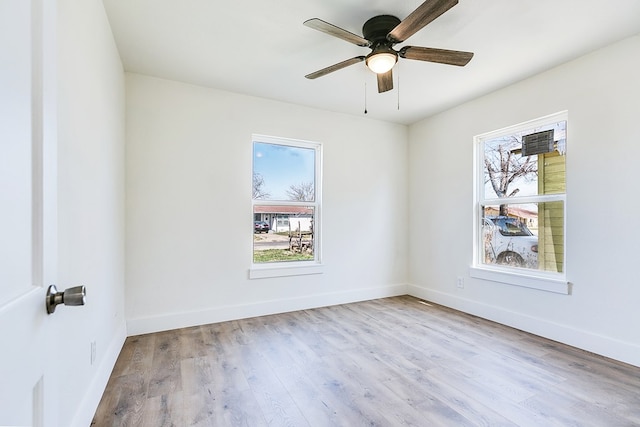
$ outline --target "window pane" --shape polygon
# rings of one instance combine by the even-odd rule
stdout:
[[[314,230],[314,207],[308,206],[299,206],[285,205],[283,206],[254,206],[254,234],[253,255],[254,263],[282,262],[289,261],[313,260],[315,247]]]
[[[562,273],[564,270],[564,203],[559,201],[557,202],[539,203],[539,220],[538,224],[539,230],[539,269],[541,270]]]
[[[297,147],[285,145],[258,142],[254,142],[253,185],[253,198],[263,200],[280,200],[315,201],[315,150],[310,148]]]
[[[480,263],[532,269],[559,273],[563,271],[564,249],[564,203],[560,201],[541,203],[490,205],[482,206],[481,228],[482,232],[481,251]]]
[[[561,121],[484,141],[483,147],[484,175],[484,198],[497,198],[530,196],[544,194],[553,194],[564,193],[566,136],[566,121]],[[552,131],[552,141],[547,148],[549,152],[525,156],[523,154],[523,137],[528,135],[537,134],[543,131]]]

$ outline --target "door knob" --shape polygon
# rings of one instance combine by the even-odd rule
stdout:
[[[68,288],[62,292],[58,291],[55,285],[50,285],[46,295],[46,305],[47,313],[50,314],[54,313],[57,305],[62,304],[72,306],[79,306],[85,304],[86,290],[84,285]]]

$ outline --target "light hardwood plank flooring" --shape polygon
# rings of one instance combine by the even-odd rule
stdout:
[[[91,426],[217,426],[547,426],[640,426],[640,369],[408,296],[404,296],[228,322],[130,337],[126,340]]]

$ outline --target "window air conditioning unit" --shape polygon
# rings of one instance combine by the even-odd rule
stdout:
[[[553,152],[555,148],[554,139],[554,129],[538,132],[523,136],[522,141],[522,156],[534,155]]]

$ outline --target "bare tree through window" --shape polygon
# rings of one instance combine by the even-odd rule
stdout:
[[[522,156],[521,151],[522,143],[515,135],[499,139],[485,142],[484,160],[485,170],[485,184],[488,182],[498,198],[504,198],[513,197],[521,191],[519,184],[526,182],[531,182],[536,181],[538,170],[537,156]],[[506,204],[500,205],[500,215],[505,216],[508,214]]]
[[[270,195],[271,194],[264,189],[265,185],[264,179],[262,175],[258,173],[253,173],[253,199],[264,199],[269,198]]]
[[[314,201],[314,193],[315,191],[313,182],[302,182],[304,183],[290,185],[286,192],[289,200],[302,201]]]

